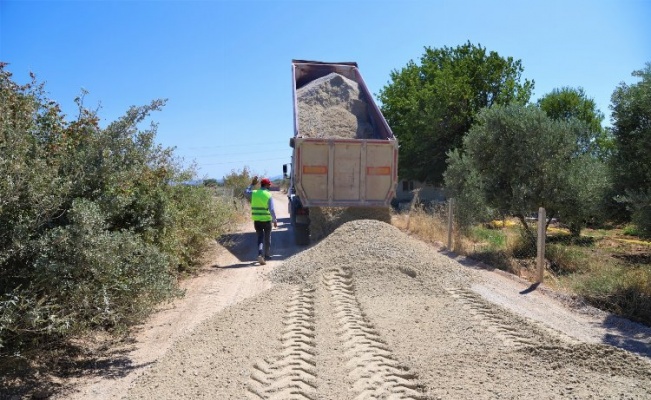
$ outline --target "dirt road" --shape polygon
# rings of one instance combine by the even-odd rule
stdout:
[[[217,246],[200,276],[185,283],[186,296],[159,313],[141,328],[125,361],[109,369],[105,375],[78,381],[74,390],[58,398],[75,399],[387,399],[530,399],[651,399],[651,330],[592,309],[571,309],[551,293],[495,271],[478,268],[476,264],[417,241],[389,225],[375,221],[358,221],[346,224],[318,244],[306,249],[293,246],[285,197],[280,193],[274,193],[280,225],[273,233],[273,258],[265,267],[256,264],[252,224],[243,225],[241,232],[224,239],[224,246]]]

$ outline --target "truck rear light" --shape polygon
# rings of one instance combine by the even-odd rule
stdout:
[[[308,215],[309,213],[309,209],[307,208],[299,208],[296,210],[296,214],[299,215]]]

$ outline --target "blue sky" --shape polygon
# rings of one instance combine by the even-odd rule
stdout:
[[[597,0],[443,1],[439,0],[259,1],[60,1],[0,0],[0,57],[19,84],[27,82],[30,70],[44,83],[49,94],[72,117],[76,114],[73,99],[86,89],[85,106],[98,109],[103,127],[118,118],[132,105],[144,105],[157,98],[169,99],[164,109],[151,116],[158,125],[157,141],[165,147],[176,147],[176,154],[187,162],[197,161],[199,178],[218,178],[246,166],[260,175],[277,176],[290,158],[289,139],[292,135],[291,60],[356,61],[369,89],[375,94],[390,81],[390,72],[420,59],[425,47],[454,47],[469,42],[523,62],[525,78],[535,80],[534,100],[560,86],[582,87],[606,116],[605,125],[609,125],[611,93],[620,82],[637,82],[630,74],[651,61],[651,0]]]

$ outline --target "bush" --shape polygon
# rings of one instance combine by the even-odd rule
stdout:
[[[251,184],[252,178],[255,174],[251,172],[249,168],[245,166],[242,170],[233,170],[227,175],[223,177],[223,182],[224,186],[229,188],[233,188],[234,192],[234,196],[240,198],[245,198],[244,193],[247,187]]]
[[[146,244],[141,237],[128,231],[116,232],[107,231],[103,216],[98,205],[83,199],[74,201],[69,214],[70,224],[50,230],[34,242],[32,262],[27,272],[30,279],[27,285],[6,293],[4,301],[8,308],[7,313],[13,317],[5,318],[1,331],[11,347],[19,347],[27,341],[51,340],[90,329],[123,330],[149,313],[155,305],[175,294],[175,278],[168,270],[169,262],[168,257],[154,246]]]
[[[211,240],[232,229],[234,208],[230,198],[213,196],[210,187],[180,185],[169,188],[170,202],[168,210],[168,223],[164,230],[156,231],[159,235],[153,242],[173,257],[178,272],[191,273],[195,271],[199,265],[200,257]]]
[[[179,273],[195,271],[201,253],[210,239],[214,239],[228,227],[232,206],[215,198],[206,187],[187,186],[180,184],[193,178],[194,172],[180,167],[171,150],[155,144],[156,124],[143,131],[137,128],[151,113],[162,108],[166,101],[156,100],[145,106],[130,108],[121,118],[102,129],[95,113],[83,108],[83,96],[77,99],[79,114],[76,120],[68,123],[55,102],[45,98],[43,86],[35,81],[22,86],[14,83],[9,72],[0,65],[0,228],[0,353],[13,354],[46,343],[67,339],[73,335],[96,329],[119,332],[140,321],[159,303],[179,294],[176,283]]]
[[[584,253],[574,247],[561,244],[547,244],[545,250],[545,257],[549,260],[551,269],[556,273],[561,275],[564,274],[570,274],[580,272],[585,261]]]

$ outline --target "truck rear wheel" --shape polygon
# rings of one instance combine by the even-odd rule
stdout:
[[[309,225],[305,224],[296,224],[293,226],[294,230],[295,243],[298,245],[308,245],[310,241],[309,234]]]

